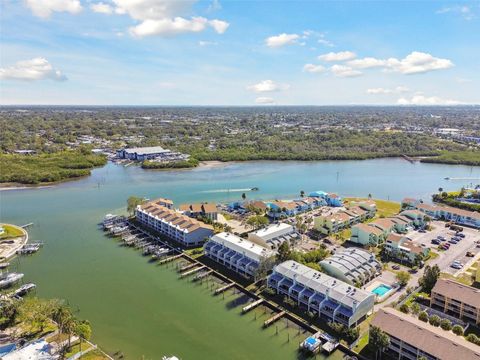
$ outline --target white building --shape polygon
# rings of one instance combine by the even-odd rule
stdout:
[[[361,284],[362,285],[370,281],[382,272],[382,265],[375,259],[375,255],[364,250],[356,248],[350,248],[337,253],[321,261],[320,264],[323,270],[328,274],[351,285]]]
[[[278,223],[276,224],[272,224],[262,229],[252,232],[248,234],[248,240],[256,243],[262,246],[267,247],[271,249],[275,249],[279,247],[285,240],[290,242],[295,239],[299,236],[294,227],[291,225],[284,223]]]
[[[285,295],[297,302],[299,306],[304,308],[316,314],[321,318],[330,321],[341,323],[349,327],[355,326],[360,322],[373,310],[376,295],[354,287],[342,281],[291,260],[278,264],[274,269],[273,272],[268,278],[268,287],[273,289],[279,294]]]
[[[117,155],[118,157],[135,161],[140,161],[152,159],[156,158],[159,156],[170,154],[172,150],[165,149],[159,146],[155,146],[153,147],[127,148],[121,150],[117,150]]]
[[[261,261],[268,259],[274,256],[275,252],[259,245],[230,233],[223,232],[212,236],[209,241],[205,244],[204,248],[206,256],[218,263],[224,265],[228,268],[246,277],[254,276],[257,269]]]
[[[213,234],[213,227],[195,219],[189,217],[164,206],[164,199],[158,199],[146,203],[136,207],[136,219],[141,223],[151,228],[159,233],[185,245],[190,246],[202,244],[205,240]]]

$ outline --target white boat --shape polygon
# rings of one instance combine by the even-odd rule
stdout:
[[[32,283],[28,283],[21,286],[21,287],[14,292],[14,296],[23,296],[27,294],[30,291],[36,288],[36,285]]]
[[[180,360],[178,357],[174,356],[164,356],[163,355],[162,360]]]
[[[0,288],[4,288],[9,286],[13,284],[23,278],[24,274],[22,273],[9,273],[5,275],[3,275],[0,279]]]

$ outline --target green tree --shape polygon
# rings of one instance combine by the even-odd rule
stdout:
[[[447,331],[452,329],[452,322],[450,320],[446,319],[442,319],[440,322],[440,326],[442,329]]]
[[[253,229],[257,229],[263,226],[268,225],[269,221],[268,220],[265,216],[257,215],[252,215],[254,216],[250,216],[245,223]]]
[[[396,279],[401,287],[405,287],[408,283],[411,277],[411,276],[408,272],[404,271],[400,271],[396,273]]]
[[[81,321],[76,324],[75,329],[75,334],[79,337],[80,341],[80,353],[82,350],[82,341],[85,340],[89,340],[91,336],[92,332],[91,326],[90,326],[89,322],[85,321]]]
[[[380,354],[380,359],[384,350],[389,347],[390,341],[390,337],[378,327],[374,326],[371,326],[369,333],[369,345],[374,352],[375,350],[375,359],[377,359],[379,354]]]
[[[479,343],[480,345],[480,338],[475,335],[476,334],[471,333],[469,334],[465,337],[467,341],[471,342],[478,345]]]
[[[463,336],[464,332],[464,331],[463,327],[457,324],[453,326],[452,331],[453,333],[459,336]]]
[[[405,303],[401,305],[399,309],[400,309],[401,312],[408,314],[410,311],[410,307]]]
[[[430,324],[437,327],[440,326],[441,320],[439,316],[437,315],[433,315],[429,317],[429,320],[428,320]]]
[[[140,197],[132,196],[130,196],[127,200],[127,210],[132,216],[137,206],[143,204],[145,201],[145,199]]]
[[[245,200],[247,196],[246,197],[246,193],[242,193],[241,197],[242,197],[243,200]]]
[[[300,197],[302,197],[302,199],[305,195],[305,194],[304,190],[301,190],[300,193]]]
[[[277,259],[279,262],[283,262],[290,259],[292,254],[288,241],[284,241],[279,247],[278,250]]]
[[[419,283],[422,287],[425,292],[430,293],[434,286],[440,276],[440,270],[438,266],[437,265],[431,266],[427,265],[424,272],[423,276],[419,279]]]
[[[429,319],[428,314],[427,312],[423,311],[419,313],[418,318],[420,320],[424,322],[428,322]]]
[[[420,313],[421,309],[420,305],[416,302],[412,302],[414,303],[411,306],[411,310],[412,314],[417,315]]]

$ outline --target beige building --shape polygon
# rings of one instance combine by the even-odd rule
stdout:
[[[470,342],[466,341],[463,337],[455,335],[451,332],[435,327],[412,316],[391,308],[386,307],[379,310],[372,321],[370,326],[378,327],[390,337],[390,345],[384,352],[394,359],[417,360],[423,356],[428,360],[472,360],[480,358],[480,347]]]
[[[431,307],[442,311],[447,314],[471,323],[480,324],[480,290],[449,279],[439,279],[432,290],[431,295]]]

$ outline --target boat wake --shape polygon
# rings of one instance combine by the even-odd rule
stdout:
[[[207,190],[201,192],[203,193],[220,193],[237,192],[244,192],[255,191],[251,188],[246,188],[242,189],[225,189]]]

